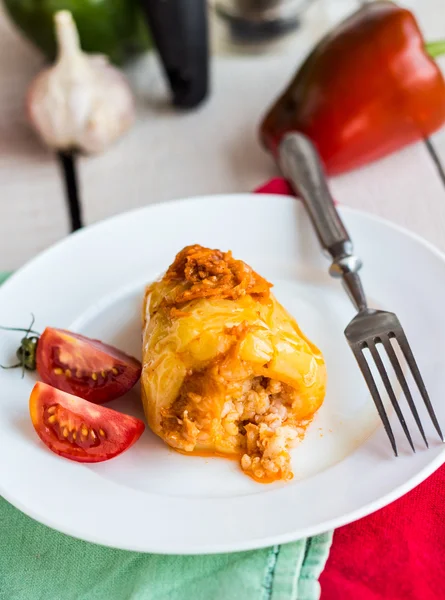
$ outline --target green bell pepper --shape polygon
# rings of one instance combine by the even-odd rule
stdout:
[[[54,60],[56,53],[56,45],[54,31],[53,14],[60,10],[69,10],[72,14],[78,29],[82,48],[85,52],[106,54],[113,63],[121,64],[128,58],[150,48],[151,44],[148,30],[136,0],[3,0],[10,16],[15,23],[34,44],[41,49],[49,60]]]

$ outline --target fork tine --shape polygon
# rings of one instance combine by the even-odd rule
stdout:
[[[395,395],[384,365],[379,353],[374,342],[368,340],[367,345],[376,365],[390,399],[395,411],[413,452],[416,452],[412,439],[399,404]]]
[[[436,430],[443,443],[445,440],[438,422],[427,391],[410,346],[405,334],[403,330],[400,328],[395,336],[395,338],[399,344],[412,373],[414,379],[418,387],[428,412]]]
[[[373,377],[365,357],[360,347],[357,351],[353,348],[353,352],[370,391],[380,417],[382,421],[387,434],[396,457],[398,456],[397,448],[394,436],[382,401]]]
[[[406,379],[392,345],[390,339],[385,336],[382,336],[382,342],[388,355],[400,385],[407,400],[409,406],[420,432],[427,448],[429,446],[419,415]]]

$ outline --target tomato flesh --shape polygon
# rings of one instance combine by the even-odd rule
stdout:
[[[75,395],[94,403],[101,404],[117,398],[123,395],[131,389],[139,379],[141,372],[141,365],[139,361],[111,346],[73,332],[47,327],[38,341],[36,361],[37,369],[43,381],[59,389]]]
[[[143,422],[134,417],[122,414],[106,407],[94,405],[85,400],[64,392],[44,383],[38,382],[34,387],[30,397],[29,404],[31,419],[35,429],[40,438],[50,450],[61,456],[79,462],[94,463],[108,460],[120,454],[129,448],[138,440],[145,428]]]

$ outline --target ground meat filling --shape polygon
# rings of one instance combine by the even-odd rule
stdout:
[[[180,394],[163,418],[162,424],[170,445],[191,452],[199,442],[204,442],[214,435],[222,433],[230,444],[241,457],[241,467],[246,473],[258,480],[292,479],[293,475],[291,467],[289,451],[304,434],[305,423],[296,423],[287,415],[293,403],[298,401],[298,392],[286,384],[264,377],[252,377],[244,381],[240,390],[224,403],[219,418],[215,420],[214,409],[211,405],[211,400],[189,390]]]

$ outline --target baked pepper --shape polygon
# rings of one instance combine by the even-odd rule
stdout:
[[[326,36],[313,50],[286,89],[266,115],[260,127],[260,133],[263,144],[274,153],[284,133],[293,130],[300,131],[312,139],[324,160],[327,172],[333,174],[344,172],[380,158],[406,145],[426,137],[441,127],[445,120],[445,80],[433,58],[445,50],[445,44],[440,42],[426,44],[413,14],[390,1],[380,0],[365,5]]]
[[[56,50],[56,43],[54,35],[53,14],[60,10],[69,10],[72,14],[77,26],[83,50],[88,53],[99,53],[107,55],[114,63],[120,64],[128,57],[150,48],[150,38],[138,4],[137,0],[3,0],[8,12],[13,21],[32,42],[43,51],[44,55],[51,61],[55,60]]]

